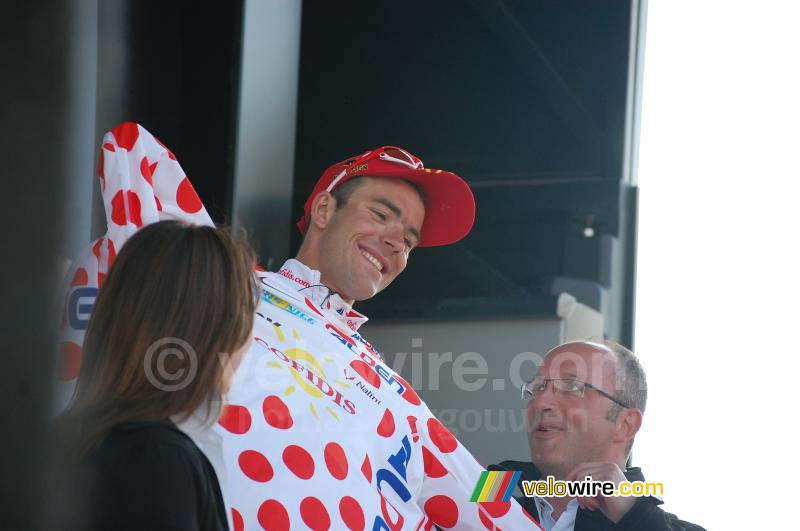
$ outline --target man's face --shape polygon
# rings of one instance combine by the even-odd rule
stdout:
[[[590,388],[586,388],[583,398],[554,391],[553,382],[548,382],[546,387],[535,395],[528,404],[529,440],[533,462],[544,476],[553,475],[558,479],[563,477],[579,464],[588,461],[616,461],[616,448],[611,444],[615,433],[615,422],[608,420],[607,416],[615,403]],[[586,382],[614,396],[616,363],[614,353],[604,346],[590,343],[570,343],[559,347],[547,355],[537,375],[549,379],[573,379]]]
[[[335,211],[320,238],[319,253],[321,281],[348,301],[368,299],[388,286],[405,268],[409,252],[417,245],[425,213],[424,205],[417,191],[408,184],[398,179],[366,178],[351,194],[344,207]]]

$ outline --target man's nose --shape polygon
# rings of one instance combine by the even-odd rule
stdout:
[[[533,407],[536,409],[543,409],[550,405],[555,400],[557,395],[555,390],[555,386],[552,380],[547,380],[543,388],[534,392],[534,396],[529,400],[529,407]]]
[[[397,223],[393,223],[386,226],[382,239],[383,243],[390,247],[395,252],[402,252],[405,247],[405,231],[401,224]]]

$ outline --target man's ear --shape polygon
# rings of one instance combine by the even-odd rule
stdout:
[[[310,211],[312,224],[319,229],[322,230],[327,226],[333,214],[336,210],[336,200],[330,192],[322,191],[313,199]]]
[[[629,408],[621,411],[616,420],[617,432],[618,441],[626,442],[633,438],[637,433],[641,427],[643,416],[642,412],[637,408]]]

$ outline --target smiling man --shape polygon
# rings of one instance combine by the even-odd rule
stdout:
[[[433,525],[447,529],[535,528],[535,524],[515,501],[485,505],[469,501],[483,469],[474,458],[434,416],[412,388],[357,331],[367,318],[352,307],[355,302],[371,298],[391,284],[404,271],[412,249],[454,243],[470,232],[476,206],[469,186],[452,172],[426,169],[418,158],[397,147],[382,147],[333,165],[324,172],[306,201],[298,227],[305,237],[295,259],[288,260],[277,273],[263,272],[258,275],[263,293],[255,321],[255,341],[241,367],[221,427],[228,480],[226,493],[234,528],[285,529],[304,526],[316,529],[431,529]]]
[[[369,299],[390,284],[404,269],[410,252],[414,247],[445,245],[459,240],[469,232],[474,220],[474,199],[467,184],[452,172],[425,169],[421,161],[403,149],[392,147],[383,147],[333,165],[325,171],[304,205],[304,214],[297,225],[305,237],[297,256],[298,261],[322,274],[319,281],[350,304],[356,301]]]
[[[464,237],[472,227],[476,208],[468,184],[451,172],[426,169],[418,158],[397,147],[382,147],[335,164],[325,171],[309,197],[298,225],[305,238],[296,259],[288,260],[278,272],[256,271],[259,299],[253,324],[253,338],[237,371],[224,407],[216,401],[190,419],[180,419],[178,426],[192,438],[213,465],[233,531],[307,529],[431,530],[434,525],[446,529],[535,529],[532,519],[516,502],[474,503],[469,500],[484,469],[435,416],[412,388],[357,331],[367,318],[353,308],[353,302],[370,298],[390,284],[403,271],[412,248],[450,244]],[[137,123],[123,123],[104,136],[99,168],[109,231],[90,245],[68,274],[65,304],[80,293],[95,293],[119,249],[142,226],[168,218],[205,226],[213,224],[173,153]],[[179,356],[187,365],[171,375],[160,372],[174,390],[181,390],[193,376],[193,348],[178,338],[167,338],[152,345],[146,355]],[[64,318],[60,366],[66,383],[65,397],[71,395],[75,369],[79,366],[83,329]],[[231,353],[216,353],[223,362]]]
[[[420,191],[408,182],[399,179],[359,177],[343,184],[332,193],[324,192],[318,194],[312,202],[309,227],[297,259],[306,265],[321,272],[320,282],[342,297],[348,304],[370,298],[385,288],[404,270],[410,252],[419,242],[426,210]]]
[[[647,397],[647,386],[644,372],[636,356],[628,349],[612,341],[568,342],[551,350],[533,379],[522,386],[522,398],[527,401],[528,434],[532,463],[506,461],[492,468],[499,470],[522,470],[520,482],[542,480],[551,476],[558,481],[582,481],[589,475],[592,481],[611,482],[617,487],[624,482],[645,481],[640,468],[626,468],[635,436],[641,425]],[[698,526],[681,520],[657,507],[663,502],[655,496],[605,496],[599,494],[593,497],[537,496],[519,498],[524,508],[539,521],[546,531],[646,530],[651,531],[703,530]]]

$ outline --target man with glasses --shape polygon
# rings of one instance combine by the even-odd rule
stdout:
[[[645,481],[640,468],[626,468],[635,436],[641,426],[647,395],[645,374],[636,356],[628,349],[610,340],[565,343],[550,351],[533,379],[522,386],[522,398],[527,402],[528,434],[532,463],[506,461],[489,469],[522,471],[520,480],[543,480],[551,476],[556,481],[582,481],[589,475],[592,481],[619,483]],[[653,496],[632,497],[600,495],[593,497],[545,496],[521,497],[519,502],[547,531],[642,530],[702,530],[699,526],[683,521],[659,508],[662,500]]]

